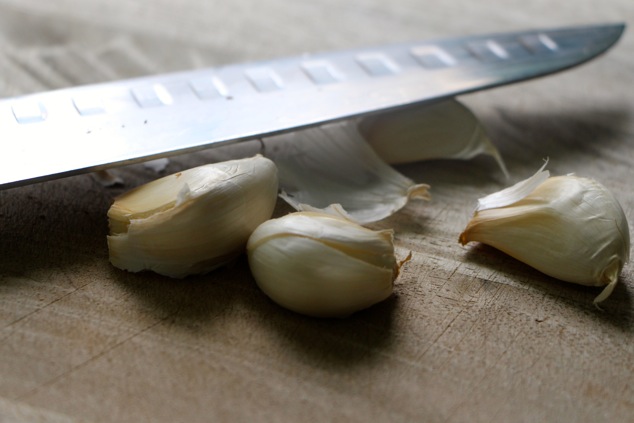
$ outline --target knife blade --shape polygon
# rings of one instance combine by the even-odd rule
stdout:
[[[491,88],[561,71],[585,62],[606,51],[619,39],[625,28],[624,24],[597,25],[466,36],[300,56],[144,77],[62,89],[0,100],[0,189],[9,188],[92,171],[130,164],[284,132]]]

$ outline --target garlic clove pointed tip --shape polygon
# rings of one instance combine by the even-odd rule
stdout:
[[[599,304],[606,300],[613,293],[614,289],[617,285],[618,279],[616,279],[606,285],[605,287],[597,297],[593,300],[593,304],[598,307],[601,311],[602,310],[599,306]]]
[[[431,195],[429,191],[431,186],[427,184],[417,184],[409,187],[407,191],[407,198],[412,199],[419,199],[429,201],[432,199]]]
[[[459,243],[464,246],[465,245],[470,242],[470,239],[468,237],[467,231],[463,231],[459,236]]]

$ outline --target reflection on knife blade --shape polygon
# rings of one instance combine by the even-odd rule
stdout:
[[[198,150],[212,146],[286,132],[329,122],[439,99],[529,79],[566,69],[592,59],[606,50],[618,40],[624,29],[624,24],[612,24],[461,37],[325,53],[140,78],[72,88],[0,100],[0,135],[4,141],[0,147],[0,188],[6,188]]]

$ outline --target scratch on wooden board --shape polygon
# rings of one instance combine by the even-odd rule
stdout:
[[[50,379],[41,383],[31,390],[17,397],[17,400],[23,400],[38,393],[43,388],[50,386],[80,369],[85,367],[96,360],[113,350],[126,343],[132,339],[151,329],[161,323],[171,318],[176,312],[161,318],[150,324],[108,347],[98,352],[82,362],[75,365],[66,371],[56,375]]]
[[[9,330],[13,325],[17,324],[27,318],[39,312],[45,308],[57,302],[70,295],[78,289],[74,290],[54,299],[46,304],[31,311],[10,322],[3,327],[1,331]],[[10,337],[11,333],[10,333],[0,339],[1,342],[3,342]]]
[[[15,422],[44,423],[69,423],[77,422],[79,421],[66,415],[50,411],[32,407],[26,404],[8,400],[0,397],[0,422]]]
[[[460,420],[458,417],[460,411],[466,407],[470,407],[473,401],[477,401],[477,394],[476,397],[469,397],[456,403],[447,414],[447,421],[456,421]],[[505,346],[501,353],[495,358],[495,362],[491,367],[497,367],[498,363],[504,358],[511,349],[511,348],[521,336],[525,335],[524,330],[519,330],[509,343]],[[485,382],[490,378],[489,372],[483,371],[473,385],[482,387],[485,386]],[[496,410],[493,410],[493,416],[498,415],[502,407],[501,403]],[[490,368],[489,364],[485,364],[486,368]],[[479,395],[487,395],[484,393],[479,393]],[[491,421],[497,421],[494,417]],[[538,362],[537,358],[534,362]]]
[[[428,343],[426,348],[421,352],[421,356],[423,356],[429,352],[432,347],[436,346],[439,342],[452,328],[458,319],[465,312],[473,309],[473,307],[480,308],[483,306],[478,306],[477,298],[481,298],[481,293],[485,288],[486,282],[484,283],[480,283],[476,291],[469,295],[469,298],[463,298],[454,305],[454,307],[460,307],[457,313],[451,317],[451,319],[445,324],[443,326],[439,333]],[[441,290],[446,284],[451,283],[451,277],[444,280],[439,290]],[[454,301],[456,298],[446,297],[436,293],[435,297],[440,298],[446,298]],[[501,288],[498,284],[493,295],[496,295]],[[451,275],[453,275],[459,266],[454,269]],[[470,278],[468,279],[481,280],[478,278]],[[474,320],[471,327],[477,322]],[[469,332],[468,329],[465,334]],[[457,344],[461,341],[459,340],[456,344]]]
[[[22,73],[25,73],[35,80],[41,83],[43,89],[52,89],[65,87],[70,85],[72,83],[45,63],[37,52],[28,55],[23,53],[9,56]]]
[[[130,37],[118,37],[110,42],[95,49],[94,57],[102,66],[102,70],[113,77],[128,77],[138,75],[150,74],[160,67],[137,46]]]
[[[450,322],[443,327],[438,335],[431,340],[428,344],[426,348],[421,352],[421,356],[425,356],[431,348],[437,345],[439,341],[450,329],[459,316],[465,311],[465,308],[461,308],[451,319]]]
[[[2,331],[9,330],[14,325],[40,312],[66,298],[75,293],[79,290],[95,282],[94,280],[81,285],[76,285],[72,282],[76,279],[70,277],[66,272],[62,272],[66,280],[73,289],[63,294],[35,309],[6,324],[6,325],[2,327]],[[18,277],[23,279],[27,279],[37,283],[43,283],[42,281],[23,275]],[[2,337],[0,337],[0,341],[3,342],[11,336],[11,332]]]
[[[2,80],[4,83],[0,88],[0,94],[3,96],[11,96],[21,94],[26,91],[43,90],[47,88],[47,85],[43,84],[37,77],[36,75],[33,75],[26,69],[8,55],[0,52],[0,67],[3,73]]]

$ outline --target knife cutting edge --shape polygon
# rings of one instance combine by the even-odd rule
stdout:
[[[625,28],[624,24],[597,25],[459,37],[309,55],[137,78],[69,88],[0,100],[0,190],[92,171],[105,169],[203,149],[218,145],[261,137],[354,117],[513,83],[561,71],[585,62],[604,52],[617,42]]]

